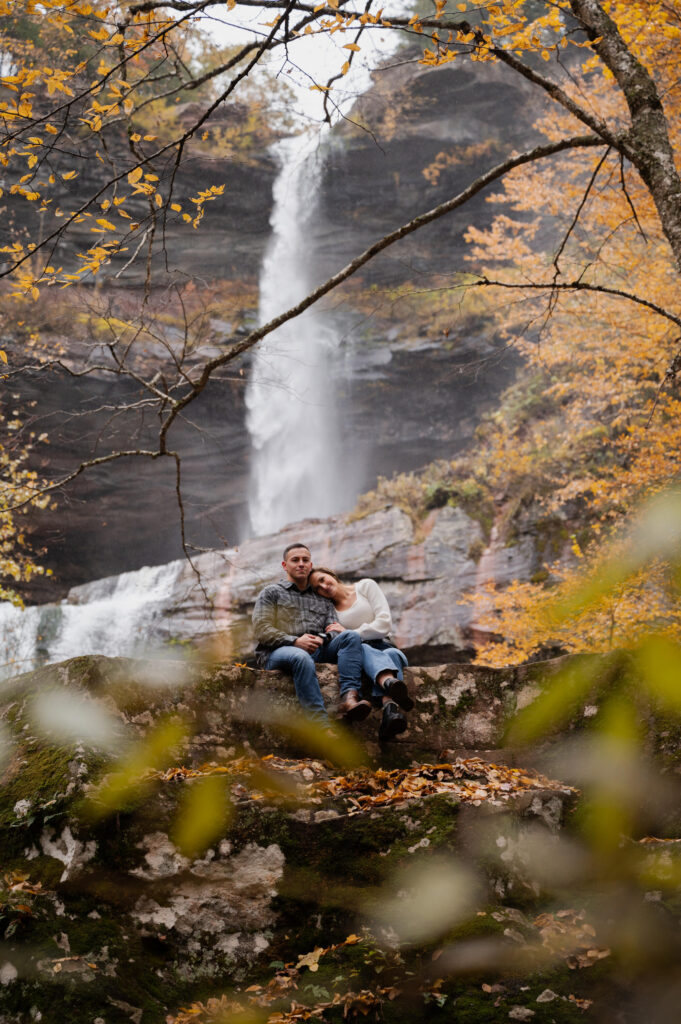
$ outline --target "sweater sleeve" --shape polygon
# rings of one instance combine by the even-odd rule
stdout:
[[[388,602],[382,590],[373,579],[362,579],[356,585],[356,589],[369,603],[372,609],[373,617],[371,621],[364,623],[356,630],[363,640],[383,639],[389,635],[392,629],[392,621]]]

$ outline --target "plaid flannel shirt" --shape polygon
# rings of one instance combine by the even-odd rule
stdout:
[[[337,619],[336,609],[330,600],[316,594],[309,586],[301,592],[293,581],[285,580],[265,587],[257,597],[253,613],[253,626],[257,645],[255,653],[259,664],[263,665],[269,653],[280,646],[293,645],[298,637],[306,633],[323,633],[328,625]]]

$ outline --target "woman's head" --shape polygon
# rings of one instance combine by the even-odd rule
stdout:
[[[327,568],[321,567],[314,567],[311,572],[308,580],[309,584],[315,592],[321,596],[326,597],[332,600],[339,590],[342,585],[340,580],[336,573]]]

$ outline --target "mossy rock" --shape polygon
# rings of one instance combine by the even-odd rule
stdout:
[[[576,975],[561,963],[511,972],[500,962],[469,977],[445,967],[437,952],[489,940],[513,950],[517,918],[525,938],[533,934],[532,918],[551,907],[513,852],[526,829],[540,829],[550,847],[575,797],[537,789],[496,805],[482,799],[478,807],[443,793],[361,808],[337,794],[302,804],[259,798],[248,790],[234,797],[235,814],[200,857],[183,854],[173,840],[180,804],[199,782],[191,775],[152,781],[148,789],[128,799],[124,809],[95,821],[83,811],[87,788],[114,765],[110,753],[56,745],[35,734],[28,697],[38,686],[70,685],[75,693],[100,695],[138,739],[169,714],[180,714],[192,729],[179,753],[191,768],[223,750],[220,760],[250,751],[285,753],[274,729],[242,714],[253,694],[266,694],[270,707],[295,708],[289,680],[272,673],[255,673],[240,666],[218,666],[197,672],[198,684],[154,691],[134,677],[144,664],[103,659],[78,659],[24,678],[11,695],[5,719],[17,739],[3,794],[5,879],[0,888],[0,937],[4,935],[0,979],[0,1022],[86,1020],[160,1022],[198,1000],[268,982],[272,962],[290,963],[318,947],[339,946],[317,972],[298,972],[296,998],[313,1006],[325,993],[398,988],[396,997],[381,996],[376,1004],[385,1021],[462,1020],[507,1021],[514,1010],[532,1010],[532,1021],[572,1023],[584,1012],[568,996],[603,1000],[610,990],[606,968]],[[407,764],[417,752],[434,764],[485,714],[489,737],[495,740],[509,710],[527,690],[539,690],[544,669],[489,670],[467,665],[410,669],[410,682],[416,701],[413,738],[381,751],[372,735],[375,723],[357,731],[377,769]],[[375,913],[401,871],[419,861],[424,871],[436,870],[440,857],[474,860],[480,877],[479,910],[464,923],[426,940],[395,946],[385,933],[371,939]],[[341,1020],[347,1006],[339,1004],[323,1011],[325,1021]],[[329,695],[336,685],[334,670],[324,669],[321,677]],[[680,908],[668,904],[663,909],[675,921]],[[363,942],[342,945],[353,931]]]

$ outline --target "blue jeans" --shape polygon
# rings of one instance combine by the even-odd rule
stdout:
[[[381,641],[372,641],[373,646],[368,643],[362,643],[362,668],[372,683],[371,698],[379,698],[383,695],[383,691],[376,683],[377,676],[383,672],[388,671],[399,679],[403,680],[403,667],[408,664],[406,656],[400,650]]]
[[[301,706],[312,719],[325,724],[328,720],[325,706],[315,669],[315,663],[337,663],[341,700],[350,688],[360,691],[363,653],[363,645],[358,633],[348,630],[333,634],[333,638],[311,655],[294,645],[278,647],[268,655],[265,665],[266,669],[278,669],[292,675],[297,698]]]

